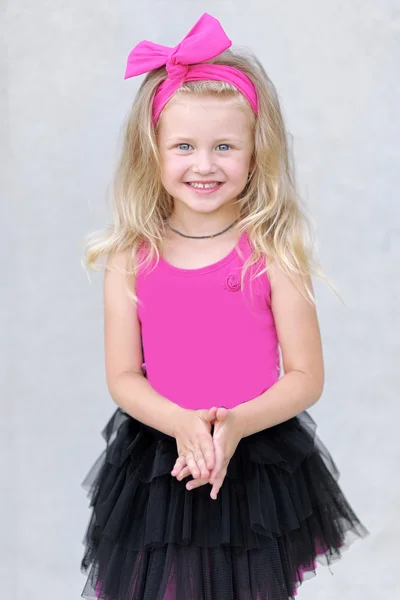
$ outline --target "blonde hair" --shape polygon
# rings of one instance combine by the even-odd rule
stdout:
[[[258,93],[259,112],[254,121],[254,138],[255,142],[253,166],[249,180],[237,201],[240,209],[239,232],[247,231],[253,247],[252,254],[244,265],[242,280],[246,270],[261,258],[265,259],[265,268],[257,271],[257,277],[268,270],[268,262],[275,262],[293,281],[297,274],[303,285],[297,288],[315,305],[315,297],[305,278],[313,275],[329,283],[315,257],[315,229],[314,224],[296,190],[293,165],[277,92],[258,59],[251,53],[239,53],[229,50],[209,62],[232,66],[244,72],[253,82]],[[137,94],[125,124],[123,144],[113,183],[112,196],[113,223],[107,229],[88,235],[85,256],[87,265],[94,269],[99,258],[121,251],[128,251],[127,280],[155,258],[159,259],[166,221],[173,210],[173,199],[162,186],[155,128],[152,122],[152,101],[157,87],[168,76],[163,66],[147,74]],[[227,98],[236,98],[248,103],[237,89],[229,83],[217,81],[185,82],[176,94],[204,94]],[[138,260],[138,249],[143,242],[147,249],[143,260]]]

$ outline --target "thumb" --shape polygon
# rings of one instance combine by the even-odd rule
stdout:
[[[224,407],[218,407],[216,413],[216,419],[219,421],[225,421],[228,415],[228,409],[227,409]]]
[[[216,418],[217,410],[218,410],[217,407],[213,407],[209,409],[205,415],[205,419],[206,421],[211,423]]]

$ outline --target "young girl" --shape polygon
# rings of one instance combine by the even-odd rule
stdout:
[[[302,580],[316,571],[316,561],[330,563],[339,557],[351,538],[367,534],[337,484],[338,473],[330,455],[315,435],[315,425],[306,411],[322,394],[324,383],[323,358],[311,278],[317,272],[307,242],[307,221],[295,191],[284,126],[275,89],[256,58],[228,51],[231,44],[217,20],[205,13],[178,46],[170,48],[143,41],[130,52],[125,78],[148,72],[131,109],[115,183],[113,227],[89,246],[87,258],[91,267],[99,257],[108,256],[104,283],[106,372],[108,389],[118,407],[103,433],[108,446],[86,479],[93,509],[86,535],[86,550],[81,569],[89,573],[82,597],[113,600],[287,600],[294,597]],[[279,347],[282,354],[284,376],[280,377]]]

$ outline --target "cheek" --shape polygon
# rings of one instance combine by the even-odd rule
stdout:
[[[183,161],[178,159],[175,157],[170,157],[163,160],[161,169],[162,173],[162,178],[166,180],[172,181],[178,178],[182,178],[182,174],[186,172],[186,166]]]
[[[248,159],[238,158],[231,161],[229,165],[229,175],[232,181],[240,183],[246,182],[248,177],[248,173],[250,169],[250,165]]]

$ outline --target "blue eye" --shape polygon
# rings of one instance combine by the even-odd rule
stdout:
[[[228,144],[221,144],[216,147],[223,150],[221,151],[226,151],[230,149],[232,147]]]
[[[190,145],[186,143],[182,143],[182,144],[177,145],[178,149],[185,151],[189,150],[190,147],[191,149],[191,146]]]

